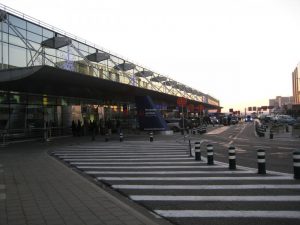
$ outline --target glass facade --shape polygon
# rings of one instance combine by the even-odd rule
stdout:
[[[152,90],[175,96],[182,97],[201,103],[206,103],[218,107],[220,102],[214,98],[157,73],[153,73],[149,76],[140,75],[145,71],[150,72],[148,69],[130,62],[114,54],[112,54],[84,40],[82,40],[72,35],[13,10],[0,4],[0,13],[1,17],[0,24],[0,71],[9,69],[22,68],[45,65],[79,73],[95,77],[146,89]],[[48,96],[46,92],[39,95],[35,95],[28,93],[23,93],[4,91],[0,91],[0,130],[11,130],[33,133],[34,130],[42,129],[45,125],[45,121],[52,124],[52,127],[57,127],[57,132],[62,133],[70,126],[72,120],[79,120],[83,122],[94,118],[102,118],[105,114],[112,118],[116,117],[120,118],[125,114],[129,122],[130,120],[135,121],[134,113],[130,109],[130,103],[126,102],[112,103],[106,104],[102,99],[94,100],[68,98],[56,96]],[[71,39],[71,44],[63,46],[59,48],[52,48],[43,44],[47,40],[53,40],[60,37],[67,37]],[[93,54],[99,53],[104,53],[109,54],[109,59],[99,60],[88,60],[87,58]],[[130,122],[127,126],[136,126],[136,122]],[[165,81],[174,85],[165,85]],[[152,79],[163,77],[163,80]],[[126,68],[126,64],[134,66]]]
[[[177,83],[171,87],[164,85],[163,82],[152,82],[149,77],[137,77],[136,74],[147,69],[137,65],[132,69],[126,71],[118,69],[118,65],[128,62],[117,56],[110,54],[110,59],[98,62],[92,62],[85,59],[89,55],[98,52],[103,52],[101,49],[74,39],[72,39],[72,44],[58,49],[44,48],[41,45],[42,41],[55,37],[63,37],[65,36],[55,30],[51,30],[43,26],[34,23],[18,16],[8,13],[7,19],[1,21],[1,69],[31,66],[46,65],[60,68],[81,73],[88,75],[97,77],[135,86],[181,97],[185,97],[195,101],[202,102],[203,94],[195,90],[166,77],[164,79]],[[219,106],[219,101],[209,95],[208,97],[213,105]],[[163,77],[161,74],[153,73],[152,77]],[[178,90],[177,86],[184,87]]]

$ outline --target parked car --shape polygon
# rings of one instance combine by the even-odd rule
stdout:
[[[292,117],[288,115],[278,115],[277,118],[276,117],[278,123],[282,123],[290,125],[294,125],[292,124],[296,123],[296,120]]]
[[[173,132],[177,132],[181,129],[180,124],[180,120],[182,119],[178,118],[169,118],[171,119],[166,119],[166,122],[169,129],[175,131]]]

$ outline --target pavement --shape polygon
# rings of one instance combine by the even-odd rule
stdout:
[[[91,137],[81,137],[79,138],[69,137],[45,142],[36,142],[12,144],[4,147],[0,147],[0,225],[98,225],[119,225],[123,224],[134,225],[165,225],[170,224],[168,221],[155,215],[118,193],[105,186],[83,176],[48,154],[48,152],[60,146],[71,145],[77,145],[91,142]],[[97,136],[96,141],[103,142],[103,137]],[[138,135],[139,138],[146,138],[142,135]]]

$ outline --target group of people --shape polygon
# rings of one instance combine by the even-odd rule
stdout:
[[[72,122],[72,126],[71,124],[72,132],[73,136],[76,137],[84,136],[88,135],[92,135],[93,138],[98,134],[104,135],[109,134],[107,135],[111,135],[113,127],[113,124],[111,120],[110,119],[106,120],[102,120],[102,119],[98,121],[94,120],[84,120],[83,124],[82,121],[78,119],[76,123],[73,119]],[[117,120],[115,125],[118,130],[119,133],[120,131],[121,124],[119,120]]]

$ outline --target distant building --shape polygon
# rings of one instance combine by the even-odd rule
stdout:
[[[274,108],[269,112],[280,113],[284,113],[289,109],[291,109],[294,102],[294,100],[293,96],[289,97],[276,96],[276,98],[274,99],[269,99],[269,106],[271,106]]]
[[[293,90],[294,104],[300,104],[300,63],[298,63],[298,64],[294,70],[292,74]]]

